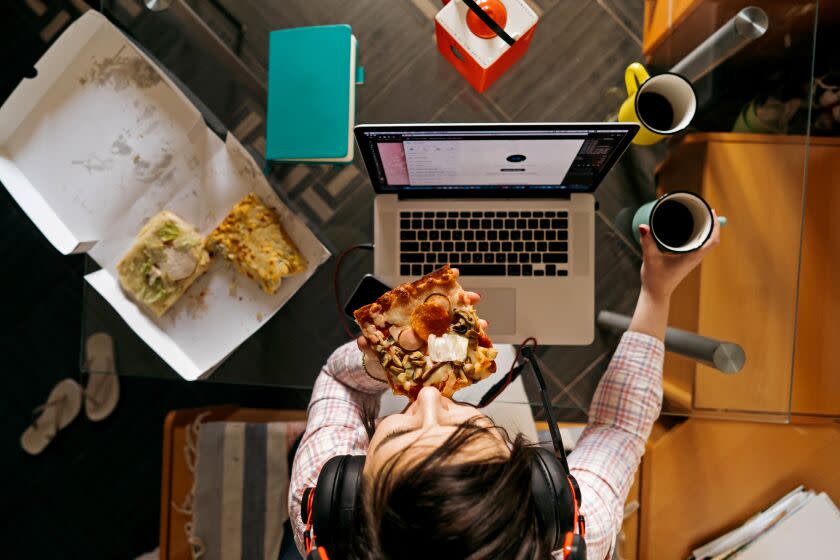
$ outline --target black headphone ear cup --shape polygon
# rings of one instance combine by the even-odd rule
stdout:
[[[569,534],[569,538],[570,542],[567,550],[564,550],[564,560],[586,560],[586,545],[584,540],[579,534]]]
[[[324,466],[319,475],[312,506],[313,528],[318,545],[326,549],[332,560],[340,560],[347,557],[349,545],[353,537],[353,532],[360,507],[360,486],[366,457],[362,455],[342,455],[331,458]]]
[[[536,506],[538,518],[546,529],[552,545],[552,551],[561,548],[566,533],[574,531],[574,524],[575,502],[566,474],[553,452],[543,448],[536,448],[536,452],[532,465],[531,487]]]

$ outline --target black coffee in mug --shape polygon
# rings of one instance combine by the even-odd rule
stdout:
[[[674,125],[674,111],[672,105],[666,97],[658,93],[647,91],[643,91],[639,96],[637,102],[637,111],[639,117],[649,128],[660,131],[666,131],[671,129]]]
[[[665,245],[676,248],[683,246],[690,240],[694,231],[694,218],[689,208],[677,201],[667,199],[658,204],[652,217],[650,226],[656,237]]]

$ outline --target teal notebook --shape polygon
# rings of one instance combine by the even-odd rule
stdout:
[[[356,71],[356,41],[349,25],[331,25],[278,30],[270,33],[269,48],[266,160],[276,161],[349,162],[353,157],[353,136]]]

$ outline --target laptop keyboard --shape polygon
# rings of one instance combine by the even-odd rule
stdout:
[[[404,211],[400,213],[400,276],[416,276],[427,274],[448,263],[458,268],[463,276],[568,276],[568,213],[564,211],[535,211]]]

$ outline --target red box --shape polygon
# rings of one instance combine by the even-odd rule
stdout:
[[[462,0],[456,0],[447,3],[437,14],[435,20],[437,48],[440,52],[467,80],[479,92],[483,92],[527,52],[539,18],[524,0],[486,0],[477,2],[515,42],[510,45],[484,25]]]

